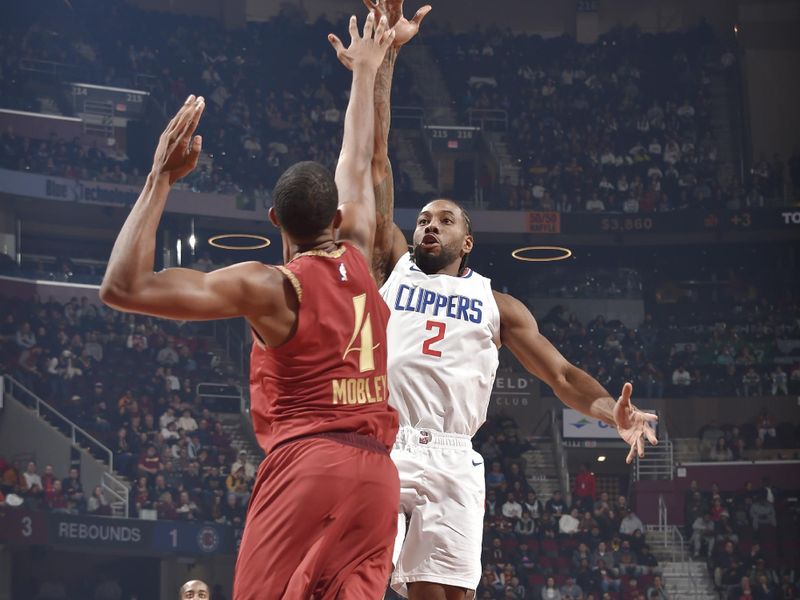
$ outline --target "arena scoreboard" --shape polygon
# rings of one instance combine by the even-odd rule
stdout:
[[[426,125],[425,130],[433,150],[458,151],[470,151],[477,148],[479,137],[480,128],[467,126],[446,126]]]
[[[97,113],[103,111],[103,107],[113,107],[113,113],[106,115],[130,118],[139,118],[144,115],[146,107],[146,100],[150,93],[146,91],[75,82],[66,84],[74,110],[78,113]]]

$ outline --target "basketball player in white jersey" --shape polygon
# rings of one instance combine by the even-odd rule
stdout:
[[[442,199],[428,203],[418,215],[411,254],[404,236],[392,220],[393,200],[392,176],[387,153],[391,77],[399,48],[414,36],[429,7],[423,7],[410,22],[402,17],[402,0],[364,0],[370,9],[387,16],[395,31],[395,48],[390,49],[375,82],[375,150],[372,169],[376,195],[377,227],[373,271],[392,314],[388,326],[390,401],[399,413],[401,426],[392,455],[400,474],[401,497],[391,588],[412,600],[462,600],[472,596],[482,574],[480,561],[485,489],[483,458],[472,449],[471,438],[484,422],[498,363],[498,348],[505,344],[528,371],[549,385],[566,405],[615,427],[631,448],[626,462],[644,454],[644,437],[655,445],[656,439],[650,424],[657,417],[637,410],[630,402],[632,386],[627,382],[616,402],[596,380],[567,361],[538,330],[537,323],[524,304],[510,296],[492,290],[490,280],[466,267],[474,243],[468,214],[454,201]]]

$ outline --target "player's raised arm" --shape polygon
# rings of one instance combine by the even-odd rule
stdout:
[[[342,214],[342,222],[339,228],[339,239],[349,239],[362,250],[371,263],[375,233],[375,205],[371,173],[374,122],[373,103],[376,73],[395,35],[388,27],[386,19],[382,17],[375,28],[375,13],[369,13],[361,36],[358,31],[356,16],[351,17],[349,25],[351,41],[347,49],[333,33],[328,36],[341,61],[350,64],[353,74],[350,97],[345,117],[343,141],[335,176],[339,199],[339,208]]]
[[[549,385],[563,403],[588,416],[599,419],[616,428],[623,440],[632,447],[625,462],[630,463],[636,454],[644,457],[644,437],[654,444],[658,442],[650,423],[657,420],[656,416],[636,409],[630,402],[632,386],[629,382],[625,384],[618,400],[614,400],[601,384],[584,371],[568,362],[552,344],[539,331],[538,326],[532,314],[520,301],[508,295],[494,292],[500,313],[501,340],[528,371]]]
[[[156,247],[156,233],[172,184],[189,173],[196,165],[201,150],[202,138],[194,135],[204,108],[204,100],[191,95],[162,133],[155,153],[153,166],[142,191],[126,220],[115,242],[100,291],[102,301],[119,310],[177,319],[200,320],[233,317],[269,310],[270,288],[282,294],[284,277],[274,269],[258,263],[243,263],[207,274],[188,269],[172,268],[154,273],[154,259]]]
[[[422,6],[410,21],[402,15],[403,0],[364,0],[365,6],[378,17],[387,17],[389,26],[395,31],[395,37],[377,73],[374,90],[374,150],[372,160],[372,180],[374,188],[376,225],[372,262],[373,274],[379,285],[384,282],[400,255],[407,251],[406,240],[393,221],[394,193],[392,168],[388,155],[388,141],[391,119],[390,97],[394,69],[400,47],[409,41],[418,33],[420,24],[431,9],[430,5]],[[347,68],[353,69],[347,56],[337,52],[338,57]]]

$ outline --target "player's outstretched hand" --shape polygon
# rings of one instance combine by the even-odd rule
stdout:
[[[157,176],[168,175],[170,184],[174,183],[192,171],[197,164],[202,146],[202,137],[194,135],[205,105],[203,97],[197,97],[190,95],[160,136],[157,148],[154,155],[152,173]]]
[[[376,14],[372,11],[366,18],[363,30],[363,35],[359,35],[356,16],[351,16],[349,24],[349,30],[351,41],[349,47],[345,48],[340,39],[332,33],[328,35],[328,39],[336,52],[338,59],[350,70],[365,68],[376,72],[382,62],[387,51],[395,37],[394,31],[389,28],[386,17],[381,17],[375,29]]]
[[[614,418],[619,434],[625,442],[632,446],[626,460],[629,465],[637,454],[640,458],[644,456],[644,437],[653,445],[657,445],[657,439],[650,423],[657,421],[658,417],[654,414],[644,412],[637,409],[631,402],[632,387],[631,383],[625,383],[620,396],[614,407]]]
[[[403,0],[363,0],[370,12],[375,12],[377,17],[386,16],[388,20],[389,27],[395,30],[396,33],[393,45],[399,48],[411,40],[419,31],[420,26],[423,20],[432,8],[430,5],[425,5],[419,9],[410,21],[403,16]]]

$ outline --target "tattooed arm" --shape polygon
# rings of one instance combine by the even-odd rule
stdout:
[[[394,45],[388,51],[376,76],[374,92],[374,150],[371,170],[374,188],[376,215],[376,228],[372,266],[373,275],[379,286],[383,284],[399,258],[407,249],[405,238],[393,221],[394,193],[392,168],[388,156],[388,139],[391,119],[390,96],[394,69],[400,47],[409,41],[418,33],[420,24],[431,9],[429,5],[421,7],[410,21],[402,16],[403,0],[364,0],[368,9],[376,14],[376,18],[387,16],[389,25],[395,33]],[[337,52],[337,56],[347,69],[352,69],[351,61],[345,53]]]
[[[374,188],[376,215],[376,231],[372,267],[374,276],[379,286],[383,284],[399,257],[394,257],[392,251],[395,245],[395,227],[393,219],[394,191],[392,167],[388,155],[388,141],[391,119],[391,107],[390,103],[391,87],[395,64],[398,54],[398,48],[392,47],[388,51],[376,76],[374,96],[375,115],[374,126],[374,150],[372,162],[372,175]],[[402,250],[406,250],[404,242]]]

